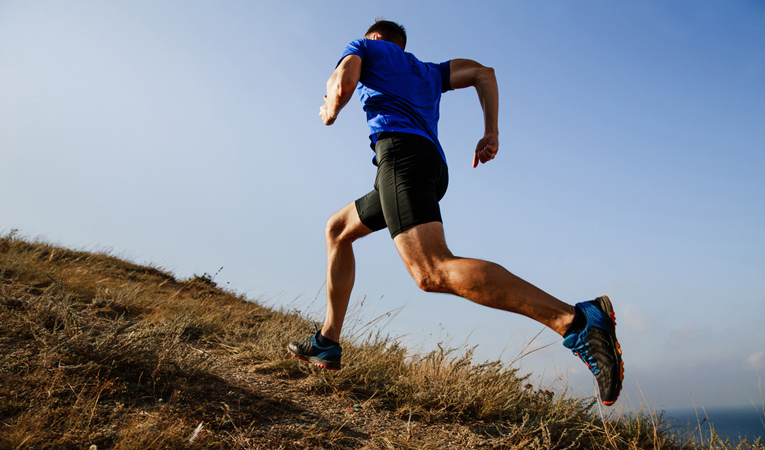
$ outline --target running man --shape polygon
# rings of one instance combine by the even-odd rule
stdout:
[[[494,160],[498,150],[498,88],[493,69],[467,59],[455,59],[438,64],[422,62],[406,51],[406,30],[394,22],[379,20],[369,28],[364,37],[348,44],[328,82],[320,115],[325,125],[331,125],[356,90],[366,113],[377,171],[373,190],[331,216],[325,230],[327,250],[327,311],[324,325],[309,340],[288,344],[291,355],[327,369],[339,370],[341,366],[340,336],[355,278],[354,241],[376,231],[387,228],[406,267],[420,288],[428,292],[451,293],[485,306],[524,315],[543,324],[563,336],[563,344],[585,363],[596,378],[603,403],[609,406],[616,401],[622,387],[623,367],[620,347],[615,336],[615,321],[611,301],[605,296],[572,306],[557,299],[492,262],[454,256],[446,245],[439,204],[447,189],[448,171],[443,150],[436,135],[441,94],[450,90],[474,87],[483,110],[485,130],[475,149],[472,167]]]

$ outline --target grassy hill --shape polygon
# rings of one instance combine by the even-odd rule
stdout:
[[[298,314],[270,309],[216,286],[209,274],[181,280],[155,267],[140,266],[108,255],[68,250],[44,243],[23,241],[12,233],[0,238],[0,450],[9,449],[377,449],[694,449],[691,443],[674,444],[662,418],[648,412],[603,421],[592,399],[578,399],[534,388],[515,370],[499,363],[471,364],[470,352],[443,349],[424,355],[414,355],[379,334],[344,343],[344,369],[338,372],[326,372],[288,356],[285,343],[308,336],[313,325]],[[710,443],[706,448],[725,448],[721,443]]]

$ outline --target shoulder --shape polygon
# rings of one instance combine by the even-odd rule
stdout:
[[[343,52],[343,56],[350,54],[357,54],[360,56],[362,55],[366,47],[365,43],[366,39],[359,39],[352,41],[348,44],[347,44]]]
[[[349,55],[356,55],[363,59],[365,58],[365,43],[366,39],[356,39],[358,40],[351,41],[344,49],[338,61],[336,66],[339,66],[342,61]]]
[[[409,55],[396,44],[387,41],[370,39],[360,39],[352,42],[350,45],[357,46],[370,55],[384,55],[390,57],[398,57],[402,58],[406,55]]]
[[[408,53],[406,53],[397,45],[387,41],[368,39],[358,39],[349,43],[346,47],[341,57],[341,60],[349,55],[357,55],[363,60],[366,67],[375,66],[379,64],[399,66],[406,63],[408,56],[414,57]]]

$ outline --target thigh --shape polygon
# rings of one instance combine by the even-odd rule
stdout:
[[[387,227],[381,204],[379,192],[375,189],[354,202],[355,208],[359,221],[372,231],[378,231]]]
[[[391,236],[395,238],[398,234],[418,225],[442,221],[440,212],[439,201],[445,193],[448,182],[448,170],[436,146],[428,139],[420,136],[402,133],[394,133],[379,139],[376,147],[378,166],[375,188],[379,193],[380,207]]]
[[[431,274],[436,273],[442,262],[454,258],[446,243],[443,228],[443,224],[439,222],[431,222],[413,227],[397,235],[394,239],[394,243],[405,265],[412,276],[416,279],[422,278],[424,274]]]

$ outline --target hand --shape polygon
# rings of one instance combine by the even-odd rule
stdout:
[[[475,150],[472,166],[474,168],[478,167],[478,162],[485,163],[495,158],[498,151],[498,135],[495,133],[490,133],[485,135],[478,143]]]
[[[320,108],[320,116],[325,125],[332,125],[336,119],[336,115],[334,116],[330,113],[328,104],[327,103],[327,97],[325,94],[324,98],[325,102]]]

